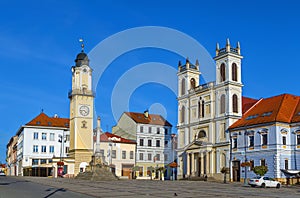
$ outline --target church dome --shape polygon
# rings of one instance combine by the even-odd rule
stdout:
[[[89,60],[87,54],[82,51],[82,52],[78,54],[75,61],[76,63],[76,67],[79,67],[84,64],[89,65]]]
[[[84,60],[87,56],[87,54],[83,52],[82,52],[78,54],[76,58],[76,60]]]

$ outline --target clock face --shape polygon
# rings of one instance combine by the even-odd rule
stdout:
[[[84,105],[80,107],[79,110],[80,114],[83,116],[87,116],[89,113],[89,107],[85,105]]]

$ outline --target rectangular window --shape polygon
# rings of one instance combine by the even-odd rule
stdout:
[[[122,159],[126,159],[126,151],[122,151]]]
[[[152,154],[150,153],[148,153],[148,161],[152,161]]]
[[[46,133],[42,133],[42,140],[46,140],[47,138],[47,134]]]
[[[288,170],[289,169],[288,164],[288,159],[285,159],[285,170]]]
[[[168,141],[165,141],[165,147],[167,147],[168,143]]]
[[[38,145],[34,145],[33,148],[33,152],[36,153],[38,152]]]
[[[50,141],[54,141],[55,139],[55,134],[54,133],[50,133]]]
[[[268,144],[268,138],[267,134],[263,134],[262,137],[262,146],[264,146]]]
[[[148,146],[151,147],[152,145],[152,140],[148,140]]]
[[[297,145],[300,145],[300,134],[297,134]]]
[[[49,146],[49,151],[50,153],[54,153],[54,146]]]
[[[69,147],[65,147],[65,153],[69,153]]]
[[[144,139],[140,139],[140,146],[144,146]]]
[[[40,161],[41,164],[46,164],[47,162],[47,160],[45,159],[41,159],[41,163]]]
[[[134,159],[134,152],[132,151],[130,151],[130,159]]]
[[[168,130],[169,129],[165,128],[164,127],[165,135],[168,135]]]
[[[38,139],[38,132],[34,132],[34,139]]]
[[[249,137],[249,147],[254,147],[254,136],[252,135],[250,136]]]
[[[41,151],[42,153],[46,153],[46,146],[43,145],[41,148]]]
[[[160,134],[160,129],[161,128],[157,127],[157,134]]]
[[[233,138],[232,141],[232,145],[233,143],[232,148],[235,149],[237,148],[237,138]]]
[[[70,135],[65,135],[65,139],[66,141],[70,141]]]
[[[142,134],[143,130],[143,126],[140,126],[140,131]]]
[[[160,147],[160,140],[156,140],[156,147]]]
[[[250,170],[252,171],[254,168],[254,160],[250,160]]]
[[[147,132],[152,133],[152,129],[153,128],[149,127],[149,131]]]
[[[265,166],[266,165],[265,160],[266,159],[261,159],[260,163],[261,161],[261,166]]]
[[[139,153],[139,159],[142,160],[143,160],[143,153]]]
[[[168,155],[166,154],[164,154],[164,160],[167,161],[168,161]]]
[[[112,150],[112,158],[115,159],[116,157],[116,150]]]
[[[282,139],[282,144],[285,145],[286,145],[286,136],[283,136]]]
[[[32,165],[38,165],[39,161],[38,159],[32,159]]]
[[[156,160],[159,161],[160,161],[160,154],[156,154]]]

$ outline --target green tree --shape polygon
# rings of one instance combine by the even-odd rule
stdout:
[[[268,167],[266,166],[255,166],[253,169],[253,171],[256,175],[263,176],[268,172]]]

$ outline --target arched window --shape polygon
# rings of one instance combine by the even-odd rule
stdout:
[[[226,113],[225,112],[225,96],[224,93],[221,97],[220,102],[220,114]]]
[[[237,67],[236,63],[233,63],[232,66],[232,79],[233,81],[237,81]]]
[[[181,123],[184,123],[185,121],[185,108],[186,107],[182,106],[181,111]]]
[[[198,138],[202,138],[206,137],[206,132],[203,130],[201,130],[198,134]]]
[[[202,114],[201,111],[201,97],[199,102],[198,100],[198,118],[200,118]]]
[[[203,101],[202,99],[201,110],[202,108],[201,112],[202,110],[202,115],[200,116],[204,117],[205,109],[204,99]]]
[[[221,82],[225,81],[226,77],[225,72],[225,65],[223,62],[220,67],[220,78]]]
[[[232,101],[233,111],[234,113],[238,113],[238,98],[236,94],[235,93],[232,97]]]
[[[193,89],[195,89],[196,83],[195,84],[195,79],[193,78],[191,78],[190,82],[192,90]]]
[[[185,93],[185,83],[186,85],[185,80],[186,79],[182,79],[181,84],[181,95],[184,95]]]

